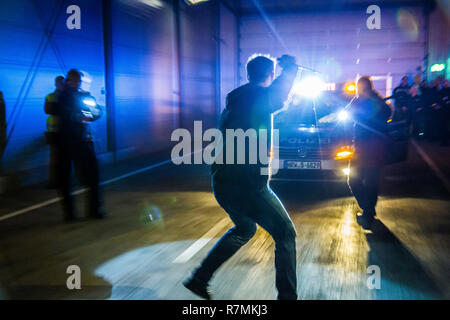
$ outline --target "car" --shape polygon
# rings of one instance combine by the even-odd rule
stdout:
[[[287,107],[277,114],[273,115],[273,128],[278,129],[279,137],[278,146],[272,145],[272,168],[276,165],[277,170],[272,170],[271,181],[312,181],[345,182],[351,173],[349,163],[354,153],[352,144],[353,124],[348,108],[354,97],[355,84],[326,84],[316,80],[308,80],[306,89],[302,83],[294,85]],[[389,137],[388,154],[385,164],[393,164],[406,160],[408,152],[409,128],[408,123],[389,119],[387,124]]]
[[[273,116],[273,128],[278,129],[279,135],[278,147],[274,145],[272,149],[274,157],[273,161],[278,161],[278,172],[271,175],[271,180],[322,181],[332,181],[341,182],[346,181],[349,171],[349,160],[353,154],[352,141],[352,124],[344,107],[350,102],[350,98],[341,95],[335,91],[325,91],[318,96],[294,95],[288,104],[288,108]]]

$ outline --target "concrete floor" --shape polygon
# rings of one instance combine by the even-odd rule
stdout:
[[[167,164],[103,186],[104,206],[109,218],[101,221],[86,220],[71,224],[63,224],[59,202],[0,221],[0,297],[15,299],[198,299],[181,286],[181,281],[195,268],[215,242],[231,225],[225,213],[217,204],[211,192],[207,166],[178,166]],[[300,299],[450,299],[450,232],[450,202],[448,190],[412,147],[408,162],[386,168],[382,186],[382,193],[377,209],[379,219],[372,232],[363,230],[356,224],[355,217],[358,208],[345,185],[317,183],[273,183],[272,187],[283,201],[297,229],[298,290]],[[273,242],[264,230],[259,229],[255,237],[218,271],[211,284],[215,299],[275,299]],[[0,218],[11,212],[56,197],[56,193],[35,185],[1,198]],[[159,158],[145,158],[102,169],[104,180],[165,159],[163,154]],[[450,149],[421,143],[421,147],[431,156],[447,178],[450,165],[445,159]],[[81,290],[69,290],[66,286],[67,275],[66,270],[69,265],[78,265],[81,270]],[[381,288],[370,290],[367,285],[367,268],[373,265],[379,266],[381,274]],[[194,244],[204,246],[190,258],[183,255]],[[80,217],[84,197],[80,194],[77,198]]]

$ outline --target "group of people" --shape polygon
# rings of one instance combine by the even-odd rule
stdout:
[[[234,225],[214,246],[203,261],[183,283],[186,288],[205,299],[212,299],[208,285],[216,270],[254,236],[258,224],[272,236],[275,242],[276,285],[279,299],[297,299],[296,250],[296,230],[283,204],[269,186],[269,176],[260,174],[265,164],[259,163],[246,165],[214,163],[211,167],[211,179],[213,192],[218,203],[228,214]],[[73,163],[81,182],[89,187],[89,217],[103,218],[100,207],[98,165],[88,124],[102,116],[85,105],[97,106],[97,103],[86,103],[86,99],[92,98],[89,93],[80,89],[82,73],[76,70],[70,70],[65,78],[59,77],[55,80],[56,90],[46,98],[45,111],[49,115],[47,137],[52,149],[52,169],[56,169],[51,182],[61,190],[66,220],[72,221],[75,217],[70,187],[71,167]],[[376,215],[375,208],[377,201],[381,167],[385,164],[389,140],[387,124],[392,113],[384,98],[377,93],[369,76],[362,76],[357,83],[357,96],[350,107],[354,124],[354,141],[355,155],[351,161],[351,174],[347,182],[361,209],[356,221],[365,229],[370,229]],[[221,115],[219,126],[224,135],[228,129],[240,129],[244,130],[270,127],[270,115],[283,107],[283,103],[288,97],[299,69],[294,57],[285,55],[277,60],[283,72],[275,79],[275,59],[259,55],[249,60],[246,66],[248,83],[227,94],[226,106]],[[394,118],[410,123],[415,134],[433,139],[440,137],[443,144],[448,142],[447,124],[449,109],[449,94],[448,81],[433,80],[427,86],[416,77],[411,87],[408,82],[408,77],[404,77],[400,86],[394,90],[395,107]]]
[[[392,97],[388,98],[394,99],[395,112],[394,113],[394,120],[404,120],[411,124],[411,132],[413,136],[433,142],[437,141],[444,146],[448,146],[449,142],[450,100],[450,92],[449,81],[438,77],[428,82],[422,80],[419,74],[414,77],[412,85],[407,75],[403,77],[399,86],[394,89]]]
[[[81,90],[82,72],[72,68],[65,77],[59,75],[55,80],[55,91],[47,96],[45,100],[44,111],[48,114],[47,123],[46,139],[50,147],[49,178],[49,187],[59,189],[61,195],[65,220],[69,222],[77,220],[71,188],[72,165],[80,182],[88,187],[88,217],[99,219],[104,217],[100,204],[98,163],[90,130],[89,123],[100,118],[102,114],[101,109],[89,92]]]

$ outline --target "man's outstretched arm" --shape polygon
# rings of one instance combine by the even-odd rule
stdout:
[[[298,71],[298,65],[297,65],[294,57],[286,55],[284,55],[278,59],[278,65],[282,68],[282,72],[279,77],[277,77],[269,87],[270,111],[272,113],[282,108],[285,100],[287,99],[292,87]]]

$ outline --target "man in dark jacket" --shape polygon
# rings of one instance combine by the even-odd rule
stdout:
[[[355,155],[351,162],[351,168],[348,183],[351,190],[357,201],[359,206],[362,210],[362,214],[357,217],[358,222],[364,229],[370,229],[376,214],[375,208],[377,201],[381,167],[385,164],[387,148],[389,141],[387,133],[387,121],[390,117],[392,112],[390,108],[373,88],[372,82],[370,78],[365,76],[360,78],[357,85],[358,97],[351,106],[351,111],[354,122],[354,141]]]
[[[284,206],[268,185],[268,176],[262,174],[261,169],[265,165],[260,161],[251,165],[247,159],[252,155],[246,151],[246,160],[245,164],[228,163],[226,154],[223,158],[225,163],[218,163],[217,158],[212,167],[212,187],[217,201],[228,214],[235,225],[221,238],[189,279],[184,282],[185,286],[194,293],[206,299],[211,299],[207,286],[215,271],[245,244],[252,238],[256,231],[258,224],[270,233],[275,242],[276,285],[278,292],[278,299],[297,299],[296,258],[296,232],[293,224]],[[263,56],[257,56],[247,62],[247,71],[249,82],[228,94],[226,107],[222,113],[219,128],[225,138],[227,129],[254,129],[259,135],[259,129],[270,129],[270,117],[272,113],[283,107],[283,103],[287,98],[298,70],[294,57],[284,56],[279,59],[279,65],[283,70],[279,77],[273,82],[275,62],[271,59]],[[235,149],[236,144],[224,139],[223,149],[224,153],[232,152],[236,155],[240,150]]]
[[[439,125],[441,114],[441,109],[439,101],[439,96],[440,87],[439,78],[435,79],[430,81],[427,88],[426,88],[424,96],[425,100],[426,129],[425,133],[429,141],[433,142],[439,139]]]
[[[448,131],[450,112],[450,92],[449,81],[447,80],[443,82],[442,87],[439,92],[438,100],[436,105],[437,123],[437,128],[441,146],[449,146],[449,129]]]
[[[424,105],[425,105],[424,101],[423,96],[418,94],[418,87],[412,86],[410,90],[410,100],[409,104],[412,112],[412,135],[417,139],[423,137],[425,130],[425,109]]]
[[[77,70],[73,69],[68,72],[66,79],[64,89],[60,95],[58,101],[57,115],[60,120],[60,135],[61,139],[60,146],[61,153],[60,158],[60,163],[61,171],[59,175],[60,181],[59,185],[61,194],[63,198],[63,206],[66,221],[70,221],[75,219],[73,200],[71,193],[71,172],[72,164],[74,164],[80,182],[88,187],[88,197],[89,201],[88,208],[88,215],[93,218],[104,218],[100,211],[99,188],[99,179],[98,164],[88,126],[88,122],[97,120],[101,116],[101,112],[96,109],[97,105],[94,99],[86,92],[80,90],[82,73]]]
[[[396,121],[402,120],[411,121],[411,111],[409,103],[410,88],[408,80],[408,76],[403,76],[400,85],[393,90],[393,96],[395,100],[395,117],[394,115]]]

